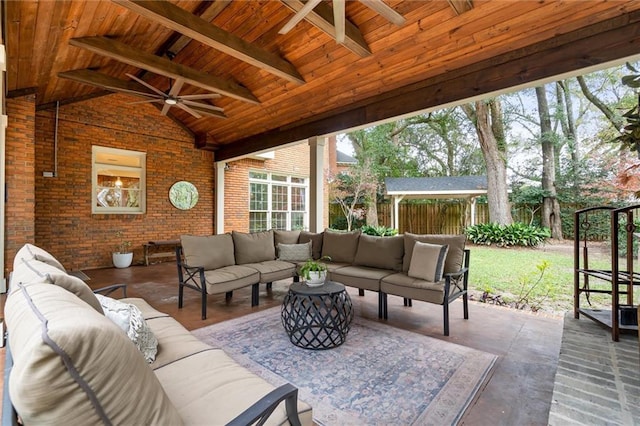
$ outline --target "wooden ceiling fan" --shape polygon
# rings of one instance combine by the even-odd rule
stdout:
[[[164,92],[141,79],[131,74],[126,74],[128,77],[151,90],[155,93],[137,92],[137,95],[151,98],[143,101],[133,102],[133,104],[148,103],[159,103],[164,104],[160,114],[166,115],[170,108],[174,106],[183,110],[190,114],[196,118],[201,118],[206,115],[207,116],[220,117],[224,109],[207,103],[195,101],[201,100],[221,98],[221,95],[216,93],[185,95],[178,95],[185,82],[182,78],[176,78],[168,90]]]
[[[398,26],[402,25],[406,22],[405,18],[381,0],[360,0],[361,3],[373,10],[392,23]],[[338,43],[344,43],[345,39],[346,29],[345,0],[332,0],[333,16],[335,31],[335,38]],[[322,0],[308,0],[282,28],[278,34],[286,34],[297,24],[303,19],[305,19]]]

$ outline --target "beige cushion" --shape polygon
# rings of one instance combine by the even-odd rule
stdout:
[[[338,262],[353,263],[358,246],[358,242],[360,235],[360,231],[342,232],[333,231],[327,228],[324,232],[322,247],[322,256],[329,256],[333,262]]]
[[[206,290],[208,294],[217,294],[224,293],[254,284],[260,283],[260,274],[256,269],[239,265],[233,265],[211,270],[205,271]]]
[[[277,247],[278,247],[278,259],[283,261],[294,262],[305,261],[308,259],[312,258],[312,242],[311,241],[301,244],[285,244],[279,243]]]
[[[243,233],[232,230],[233,241],[235,249],[235,260],[237,265],[273,260],[276,258],[275,253],[274,239],[273,230],[253,233]]]
[[[359,238],[357,251],[353,264],[358,265],[397,271],[401,271],[404,253],[404,239],[402,236],[382,237],[366,235],[362,234]]]
[[[182,421],[177,411],[168,398],[158,380],[140,353],[123,332],[107,318],[64,289],[47,283],[36,283],[22,286],[7,298],[5,313],[14,363],[9,380],[9,391],[15,408],[26,424],[162,424],[181,425]]]
[[[221,235],[203,236],[196,236],[184,235],[180,237],[186,264],[194,267],[198,266],[203,267],[206,271],[236,264],[235,263],[234,252],[234,243],[231,234],[219,234]]]
[[[34,259],[48,264],[55,267],[61,271],[66,273],[67,272],[63,265],[58,261],[55,257],[45,250],[29,243],[27,243],[17,252],[14,261],[14,270],[16,266],[16,263],[25,260]]]
[[[53,284],[61,287],[74,294],[87,303],[97,311],[102,314],[104,313],[100,303],[97,297],[86,283],[77,277],[61,273],[47,273],[47,281]]]
[[[287,244],[297,244],[301,230],[274,230],[274,243],[277,248],[278,243]]]
[[[410,267],[408,273],[409,277],[421,279],[426,281],[437,282],[442,279],[445,260],[447,255],[448,249],[448,245],[438,245],[427,243],[416,242],[414,246]]]
[[[408,233],[404,234],[405,242],[405,250],[403,262],[403,271],[408,272],[410,265],[413,252],[413,248],[416,241],[449,246],[448,252],[444,268],[444,273],[456,273],[461,269],[464,257],[464,250],[466,239],[466,235],[425,234],[421,235]]]
[[[314,233],[305,231],[301,231],[299,238],[298,243],[305,243],[311,241],[312,243],[312,253],[313,259],[319,259],[322,255],[323,233]]]

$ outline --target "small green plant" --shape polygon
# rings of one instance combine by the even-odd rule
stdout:
[[[494,245],[502,247],[516,246],[535,247],[544,242],[551,236],[549,230],[546,228],[520,223],[515,223],[505,226],[494,223],[488,224],[481,224],[468,227],[465,231],[469,240],[475,244],[484,245]]]
[[[124,238],[124,234],[123,232],[119,230],[120,231],[116,231],[116,236],[120,241],[116,244],[115,249],[115,253],[129,253],[132,245],[131,241],[125,240]]]
[[[321,261],[331,261],[331,258],[328,256],[324,256],[317,260],[312,259],[308,259],[303,265],[300,270],[300,276],[305,279],[311,279],[310,272],[321,272],[327,270],[327,265]]]
[[[543,260],[536,265],[537,272],[534,275],[530,274],[524,275],[520,277],[520,291],[513,304],[516,309],[523,309],[528,308],[535,312],[539,311],[550,294],[552,290],[552,285],[545,274],[550,266],[549,261]]]
[[[396,229],[384,226],[373,226],[365,225],[361,227],[361,232],[364,234],[374,236],[394,236],[398,234],[398,230]]]

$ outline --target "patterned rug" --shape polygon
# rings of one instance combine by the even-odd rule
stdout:
[[[457,423],[490,371],[497,356],[407,331],[358,317],[357,311],[345,343],[334,349],[318,351],[302,349],[291,344],[281,324],[280,308],[276,307],[236,319],[195,330],[192,334],[213,346],[222,348],[239,363],[276,386],[288,382],[299,388],[299,398],[312,406],[314,421],[321,425],[444,425]]]

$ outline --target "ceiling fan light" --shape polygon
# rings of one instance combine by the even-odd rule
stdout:
[[[164,102],[169,105],[176,105],[178,103],[177,99],[173,98],[166,98]]]

